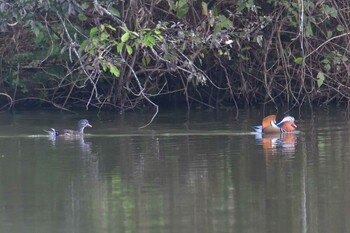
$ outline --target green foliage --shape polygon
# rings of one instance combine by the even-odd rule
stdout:
[[[240,12],[242,12],[244,10],[249,9],[247,10],[251,9],[256,6],[254,0],[239,0],[238,3],[238,7],[237,11]]]
[[[321,6],[321,10],[322,14],[326,15],[326,17],[330,17],[337,18],[338,14],[338,13],[335,7],[330,6],[326,4],[325,4]]]
[[[301,65],[303,61],[303,58],[302,57],[298,57],[294,59],[294,63],[299,64],[297,65]]]
[[[332,68],[338,71],[341,69],[342,64],[347,63],[349,59],[347,56],[343,55],[338,51],[333,51],[329,53],[328,53],[326,57],[321,61],[325,70],[329,72]]]
[[[125,32],[122,36],[121,38],[121,42],[125,43],[125,42],[129,40],[130,34],[129,32]]]
[[[229,29],[233,26],[233,22],[224,15],[219,15],[218,20],[215,25],[215,27],[214,31],[216,32],[220,32],[224,29]]]
[[[111,64],[109,64],[109,67],[110,71],[114,76],[119,77],[120,75],[120,71],[115,65]]]
[[[344,26],[340,24],[338,24],[336,28],[338,30],[336,31],[343,32],[344,30]]]
[[[145,34],[143,42],[146,47],[152,47],[154,46],[156,41],[154,36],[149,32]]]
[[[126,53],[130,56],[133,54],[134,50],[142,46],[151,48],[157,44],[155,43],[162,41],[163,38],[161,30],[157,29],[153,30],[147,28],[139,30],[138,32],[129,30],[127,27],[123,26],[118,27],[118,29],[109,24],[102,24],[99,28],[95,27],[91,28],[89,33],[90,37],[82,42],[81,47],[88,53],[98,58],[104,72],[108,71],[116,77],[120,77],[120,68],[121,64],[116,64],[112,63],[108,56],[113,56],[115,57],[122,53],[125,49]],[[116,46],[116,54],[111,53],[110,51],[103,51],[111,46]],[[117,33],[122,33],[120,38],[116,37]],[[149,63],[143,63],[148,65]],[[107,57],[104,55],[107,54]]]
[[[188,0],[177,0],[175,4],[175,7],[176,15],[181,18],[185,16],[188,12],[189,11],[189,7],[187,1]]]
[[[319,88],[322,86],[325,80],[325,74],[322,72],[318,72],[317,77],[317,84]]]
[[[85,16],[87,15],[82,14],[78,14],[78,16],[79,20],[83,21],[87,21],[89,19]]]
[[[300,96],[309,95],[316,87],[322,92],[324,84],[335,85],[328,89],[342,91],[335,83],[343,83],[344,74],[348,74],[348,40],[349,16],[341,9],[350,9],[350,4],[346,1],[336,3],[324,1],[319,2],[307,1],[270,0],[263,2],[254,0],[222,1],[189,1],[185,0],[141,1],[127,6],[120,1],[103,0],[99,1],[71,1],[67,0],[23,1],[5,1],[0,8],[0,29],[4,38],[1,42],[3,51],[3,73],[8,75],[3,85],[24,95],[36,89],[31,87],[33,81],[53,91],[41,91],[40,96],[54,99],[52,95],[63,96],[72,85],[77,96],[88,97],[89,101],[84,101],[99,106],[106,101],[131,101],[119,104],[135,106],[134,101],[141,101],[142,97],[168,93],[185,93],[187,100],[197,96],[200,102],[210,103],[246,99],[243,101],[258,101],[256,96],[268,96],[274,100],[278,98],[297,101]],[[18,78],[34,67],[38,73],[49,74],[50,78],[38,79],[30,73],[29,79]],[[281,94],[281,87],[288,87],[288,92]],[[198,84],[207,84],[205,90],[198,88]],[[332,71],[332,82],[326,78]],[[174,77],[171,82],[164,81],[169,77]],[[67,73],[57,72],[65,68]],[[52,66],[62,68],[55,71]],[[303,82],[293,76],[302,77]],[[322,93],[318,96],[332,96]],[[140,95],[140,90],[144,91],[144,95]],[[272,77],[267,80],[261,77]],[[95,95],[95,100],[89,99]],[[341,94],[347,98],[348,94]]]

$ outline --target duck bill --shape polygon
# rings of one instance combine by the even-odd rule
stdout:
[[[295,128],[297,128],[297,125],[294,123],[292,123],[292,127]]]

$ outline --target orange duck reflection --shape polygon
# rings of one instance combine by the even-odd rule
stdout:
[[[295,146],[297,141],[297,137],[293,132],[297,128],[294,117],[290,116],[285,117],[278,123],[276,123],[276,115],[271,115],[264,118],[261,126],[255,126],[254,128],[257,133],[256,138],[261,143],[264,150],[266,152],[274,154],[280,152],[294,155],[295,151]]]
[[[283,153],[294,154],[295,152],[295,147],[297,142],[297,138],[295,134],[293,133],[282,133],[279,135],[274,134],[264,135],[261,139],[257,138],[257,140],[261,140],[261,143],[263,148],[265,152],[277,153],[280,151]]]

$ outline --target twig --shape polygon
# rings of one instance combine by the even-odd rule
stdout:
[[[133,68],[129,65],[123,57],[121,53],[120,55],[123,59],[125,63],[129,68],[133,74],[134,77],[139,87],[140,91],[137,95],[138,96],[142,96],[150,103],[155,107],[156,107],[156,111],[149,122],[143,126],[139,127],[140,129],[144,128],[148,126],[152,123],[159,111],[159,106],[152,101],[148,98],[144,91],[144,86],[143,88],[138,78],[136,73]]]
[[[350,35],[350,32],[349,32],[336,36],[335,36],[327,40],[320,45],[314,50],[305,56],[304,59],[310,56],[317,51],[323,46],[333,40],[344,36]]]

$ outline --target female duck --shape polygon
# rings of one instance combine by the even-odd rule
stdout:
[[[255,126],[254,128],[256,132],[261,133],[269,134],[276,133],[282,133],[291,132],[295,130],[297,128],[294,117],[290,116],[287,116],[282,119],[283,120],[278,123],[276,123],[276,115],[271,115],[264,118],[261,126]]]
[[[47,131],[50,135],[54,137],[58,136],[71,137],[79,137],[83,136],[84,131],[85,127],[91,127],[93,126],[89,124],[88,120],[84,119],[83,119],[78,122],[78,130],[74,130],[68,129],[57,130],[53,128],[51,128],[51,131]]]

